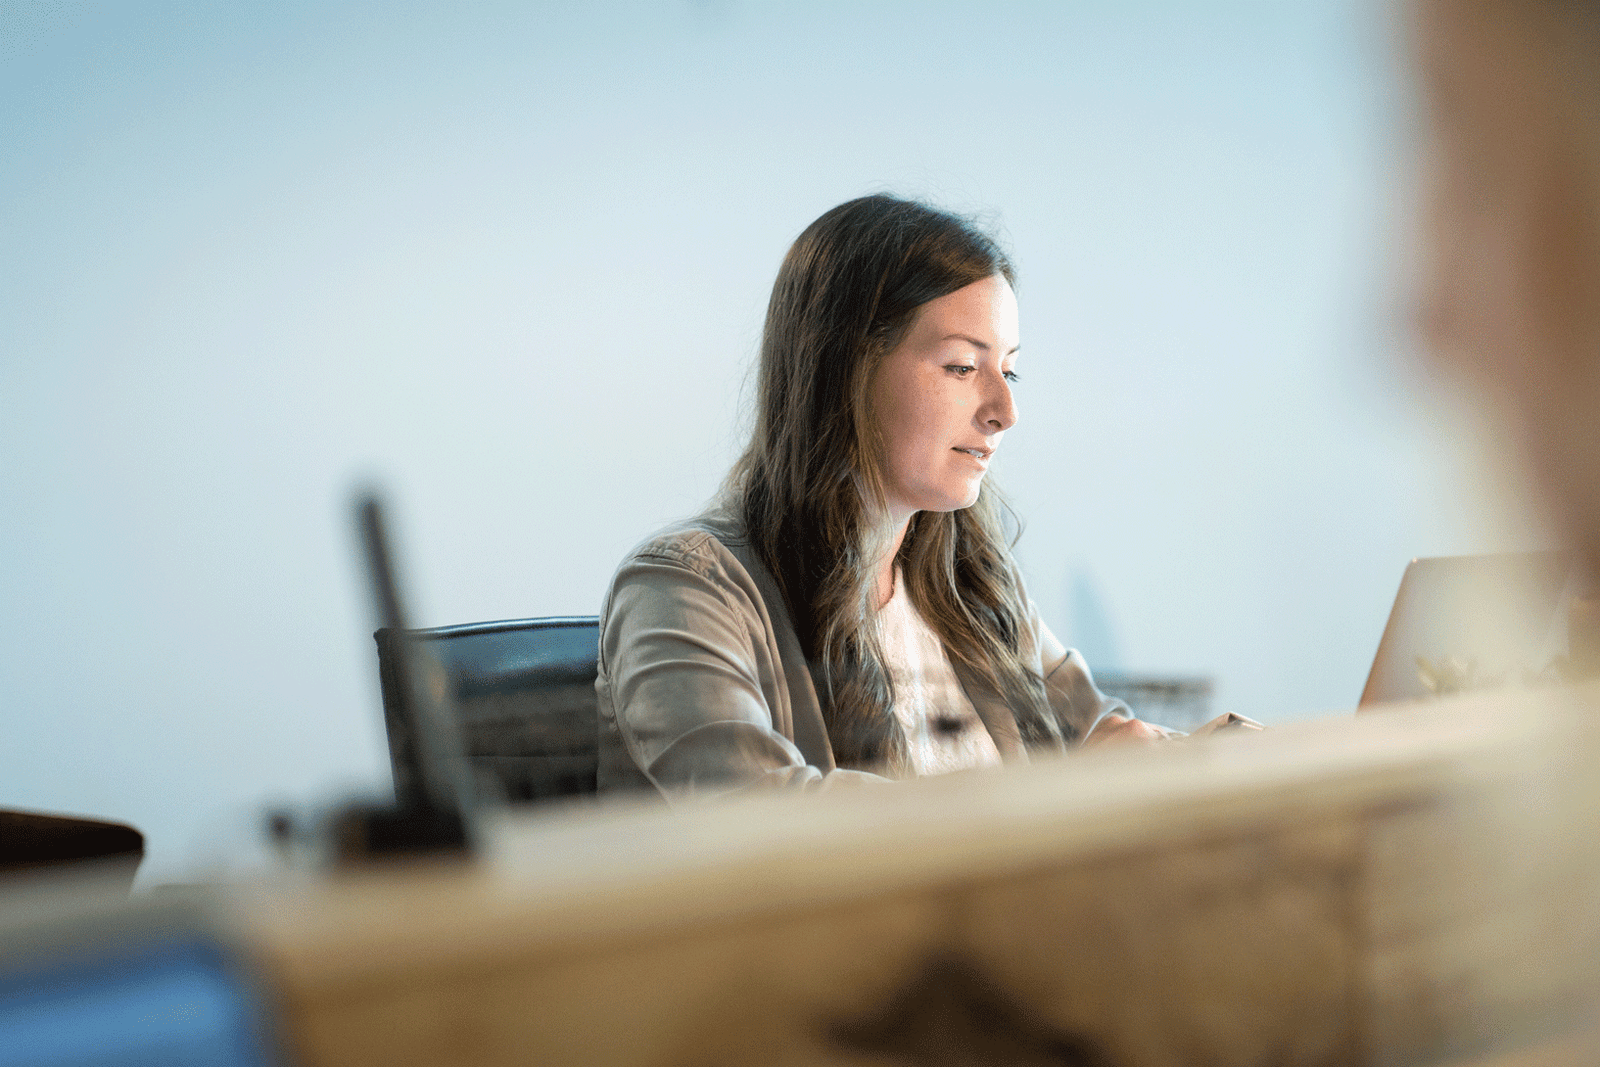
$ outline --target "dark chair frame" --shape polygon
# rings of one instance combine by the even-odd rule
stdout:
[[[462,748],[481,791],[517,804],[596,792],[598,726],[594,685],[598,647],[598,618],[590,616],[567,616],[484,622],[407,631],[442,665],[462,735]],[[376,631],[380,677],[391,758],[397,778],[405,773],[413,743],[400,710],[402,691],[395,653],[397,631],[386,628]]]

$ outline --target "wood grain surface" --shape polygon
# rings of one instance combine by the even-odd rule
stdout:
[[[493,855],[471,867],[397,870],[260,886],[233,896],[233,920],[275,976],[294,1047],[310,1067],[373,1064],[832,1064],[935,1061],[852,1048],[837,1035],[893,1009],[898,995],[943,966],[983,993],[941,992],[952,1006],[926,1026],[977,1019],[936,1047],[1014,1048],[1005,1062],[1041,1062],[1040,1044],[982,1030],[985,1012],[1120,1065],[1600,1063],[1580,1033],[1595,1005],[1596,812],[1600,812],[1600,692],[1585,690],[1459,700],[1145,751],[1092,754],[831,796],[756,798],[663,811],[658,805],[589,807],[498,826]]]

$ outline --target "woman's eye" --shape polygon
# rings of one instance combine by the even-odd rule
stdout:
[[[1008,382],[1015,383],[1020,382],[1020,376],[1014,371],[1004,371],[1003,376]]]
[[[977,369],[969,365],[948,365],[945,369],[955,372],[958,377],[965,377]]]

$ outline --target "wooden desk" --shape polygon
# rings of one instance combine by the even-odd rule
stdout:
[[[771,797],[677,813],[651,808],[600,808],[508,823],[494,835],[495,853],[475,868],[412,870],[258,887],[229,895],[227,917],[273,976],[292,1044],[308,1067],[399,1064],[886,1064],[893,1048],[969,1015],[1000,1020],[989,1034],[960,1033],[935,1047],[989,1039],[996,1062],[1059,1062],[1069,1046],[1109,1064],[1545,1064],[1600,1061],[1577,1033],[1594,1002],[1596,818],[1600,810],[1600,691],[1462,701],[1138,752],[1086,754],[1032,766],[816,798]],[[929,1018],[894,1011],[908,987],[939,1009]]]

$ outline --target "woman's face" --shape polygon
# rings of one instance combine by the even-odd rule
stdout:
[[[872,411],[884,444],[884,481],[890,517],[898,524],[917,511],[949,511],[971,506],[977,499],[983,478],[1005,432],[1018,420],[1011,389],[1019,341],[1017,301],[1008,281],[996,274],[920,306],[903,340],[884,357],[871,386]]]

